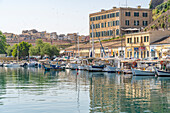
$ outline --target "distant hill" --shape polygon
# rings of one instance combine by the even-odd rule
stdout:
[[[170,0],[167,0],[167,1],[160,4],[155,7],[156,8],[152,10],[153,18],[153,20],[156,20],[158,18],[164,13],[169,10],[170,10]],[[154,0],[156,1],[158,0]]]
[[[147,31],[154,30],[165,29],[169,29],[170,31],[170,10],[166,11],[166,12],[161,14],[160,16],[159,14],[159,17],[146,27],[145,28],[144,30]]]
[[[154,9],[159,5],[163,3],[169,1],[167,0],[151,0],[149,5],[150,9]]]
[[[154,30],[165,29],[170,29],[170,0],[151,0],[151,3],[153,4],[150,4],[156,8],[152,10],[152,12],[153,22],[152,22],[146,27],[145,27],[144,31]],[[156,7],[156,4],[160,4],[158,5]]]

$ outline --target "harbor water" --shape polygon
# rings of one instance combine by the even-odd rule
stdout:
[[[126,75],[111,73],[102,73],[97,72],[93,73],[85,71],[68,70],[62,71],[52,71],[46,72],[42,69],[30,68],[26,69],[22,68],[0,68],[0,113],[103,113],[101,112],[109,113],[107,112],[114,113],[169,113],[170,109],[170,78],[141,77],[137,77],[130,75]]]

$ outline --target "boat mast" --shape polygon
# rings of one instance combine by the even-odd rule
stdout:
[[[78,34],[80,33],[77,33],[78,41],[78,55],[80,58],[79,46],[79,35]]]
[[[94,37],[93,34],[94,36],[93,31],[93,27],[94,25],[92,21],[92,58],[94,58]]]

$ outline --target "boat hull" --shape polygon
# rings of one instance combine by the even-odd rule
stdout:
[[[88,71],[91,72],[103,72],[104,66],[89,66],[89,67]]]
[[[132,69],[132,72],[133,76],[155,76],[155,72],[151,71],[146,71],[134,69]]]
[[[158,77],[170,77],[170,72],[166,72],[157,70],[156,72]]]
[[[108,66],[106,66],[103,70],[103,72],[114,73],[116,72],[116,67]]]

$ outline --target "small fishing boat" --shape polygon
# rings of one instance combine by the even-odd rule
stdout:
[[[156,67],[154,68],[157,76],[160,77],[170,77],[170,72],[167,72],[163,70],[158,70]]]
[[[135,69],[131,68],[133,76],[155,76],[155,71],[151,70],[147,70]]]

